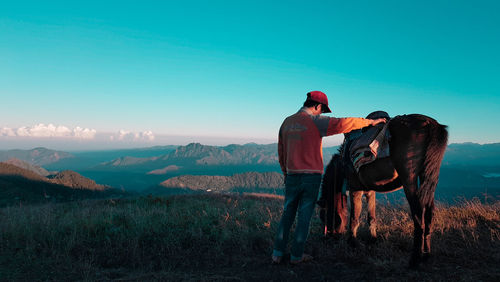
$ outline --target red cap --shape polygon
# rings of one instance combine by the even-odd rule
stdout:
[[[322,110],[323,113],[330,113],[331,111],[328,105],[328,100],[327,95],[320,91],[312,91],[308,93],[307,94],[307,100],[311,100],[322,104],[323,105]]]

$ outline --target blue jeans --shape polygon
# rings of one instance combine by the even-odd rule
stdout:
[[[291,254],[291,260],[301,260],[309,231],[310,221],[315,208],[321,181],[321,174],[290,174],[286,176],[285,193],[285,200],[283,213],[275,240],[273,254],[275,256],[283,256],[287,246],[289,234],[298,210],[298,219],[295,231],[295,237],[292,243]]]

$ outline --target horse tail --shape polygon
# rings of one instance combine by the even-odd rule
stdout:
[[[428,143],[425,154],[423,171],[420,175],[420,181],[419,196],[421,203],[430,203],[434,198],[434,193],[438,182],[441,163],[447,146],[448,136],[447,126],[439,124],[436,120],[431,119],[428,125]]]

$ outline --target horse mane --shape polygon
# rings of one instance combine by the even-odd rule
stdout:
[[[346,140],[344,137],[344,140],[339,147],[336,154],[341,155],[342,155],[343,150],[344,151],[346,144]]]

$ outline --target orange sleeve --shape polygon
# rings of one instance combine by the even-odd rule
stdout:
[[[353,130],[361,129],[362,128],[371,125],[372,121],[371,119],[358,118],[354,118],[348,117],[350,118],[330,118],[327,131],[327,136],[343,133],[347,133]]]

